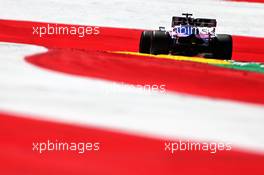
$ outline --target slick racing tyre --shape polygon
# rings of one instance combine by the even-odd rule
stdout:
[[[150,53],[153,54],[157,55],[158,54],[169,54],[170,51],[171,37],[168,32],[162,31],[160,31],[156,30],[158,31],[153,31],[151,39]]]
[[[141,34],[140,42],[139,47],[139,52],[141,53],[145,53],[149,54],[150,52],[151,39],[152,35],[152,31],[143,31]]]
[[[213,57],[218,59],[229,60],[232,58],[232,36],[230,35],[222,34],[218,34],[213,43]]]

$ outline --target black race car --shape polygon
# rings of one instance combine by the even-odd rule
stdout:
[[[183,55],[186,56],[202,56],[206,58],[213,58],[229,60],[232,58],[232,36],[225,34],[216,34],[215,31],[217,23],[215,19],[195,18],[191,18],[192,14],[185,13],[181,15],[185,17],[172,17],[172,30],[166,31],[164,27],[160,27],[159,30],[149,31],[143,31],[141,35],[139,47],[139,53],[156,54],[154,55],[161,54]]]

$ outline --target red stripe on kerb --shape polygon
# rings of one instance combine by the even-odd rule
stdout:
[[[264,62],[264,38],[249,37],[241,36],[233,36],[233,59],[237,61],[257,62]]]
[[[44,46],[50,48],[74,48],[90,50],[99,50],[118,51],[122,50],[127,51],[138,51],[139,38],[142,31],[143,30],[114,28],[100,27],[101,35],[93,36],[88,36],[84,38],[80,38],[76,36],[68,35],[51,35],[44,37],[40,38],[33,34],[33,27],[42,26],[46,26],[48,23],[32,22],[20,21],[4,20],[0,20],[0,41],[34,44]],[[264,46],[264,38],[247,37],[237,36],[233,36],[234,42],[234,53],[233,55],[235,60],[264,62]],[[72,25],[67,25],[63,24],[62,26],[74,26]]]
[[[249,174],[260,175],[264,174],[262,166],[264,161],[264,156],[239,151],[235,151],[234,147],[232,151],[224,151],[213,154],[204,151],[190,152],[179,151],[173,155],[164,151],[164,140],[158,139],[154,139],[141,136],[130,135],[93,128],[76,126],[21,118],[20,117],[30,118],[33,116],[17,116],[0,113],[0,126],[1,130],[0,139],[0,156],[1,174],[16,175],[38,174],[39,175],[56,174],[71,175],[69,174],[84,175],[90,174],[103,175],[144,175],[148,174],[157,175],[173,175],[177,174],[188,175],[198,174],[209,175],[213,174],[218,175],[247,175]],[[101,142],[100,151],[81,154],[74,152],[61,151],[45,152],[41,154],[33,150],[33,142],[45,142],[48,140],[57,140],[68,143],[73,142]]]
[[[33,64],[46,68],[72,74],[109,80],[134,84],[145,84],[150,85],[155,84],[159,85],[164,84],[167,90],[211,97],[231,99],[264,104],[264,93],[255,93],[260,92],[264,89],[264,75],[251,72],[239,71],[199,63],[178,61],[135,56],[115,54],[103,52],[89,51],[63,50],[53,50],[47,53],[33,56],[25,59]]]
[[[243,2],[256,3],[264,3],[264,0],[228,0],[230,1],[239,2]]]
[[[66,35],[52,35],[41,38],[32,35],[32,27],[46,25],[46,23],[8,21],[2,20],[0,23],[0,29],[4,31],[0,35],[0,39],[4,41],[19,42],[42,45],[52,49],[47,53],[26,58],[30,63],[53,70],[60,71],[77,75],[100,78],[109,80],[134,84],[162,84],[166,85],[167,90],[205,96],[258,103],[264,104],[264,93],[254,93],[257,92],[262,92],[264,88],[264,78],[263,74],[221,68],[204,64],[189,62],[155,59],[143,57],[121,55],[106,53],[101,50],[116,50],[137,51],[141,30],[110,28],[100,27],[101,33],[97,36],[88,36],[85,38],[80,38],[76,36]],[[264,39],[249,37],[234,36],[234,59],[238,60],[257,61],[264,61],[262,43],[264,43]]]

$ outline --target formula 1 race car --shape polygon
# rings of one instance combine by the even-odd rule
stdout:
[[[192,14],[185,13],[181,14],[186,17],[172,17],[172,31],[166,31],[164,27],[160,27],[159,30],[149,31],[143,31],[141,35],[139,47],[139,52],[142,53],[155,54],[153,55],[162,54],[182,55],[187,56],[202,56],[206,58],[213,58],[229,60],[232,58],[232,36],[225,34],[216,34],[215,31],[217,23],[215,19],[196,18],[191,18]]]

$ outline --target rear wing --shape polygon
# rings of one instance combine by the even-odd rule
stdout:
[[[217,26],[217,22],[216,19],[210,19],[202,18],[198,18],[193,21],[195,21],[194,23],[196,27],[215,27]]]
[[[172,27],[179,25],[187,25],[188,24],[193,25],[193,21],[194,19],[193,18],[179,17],[173,16],[172,19]]]
[[[172,27],[179,25],[191,25],[195,27],[216,27],[217,23],[216,19],[197,18],[195,19],[196,18],[184,17],[179,17],[173,16],[172,19]]]

